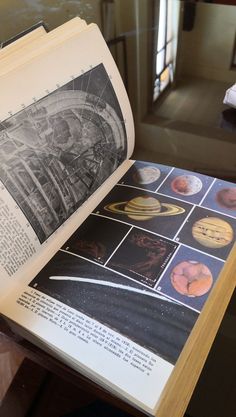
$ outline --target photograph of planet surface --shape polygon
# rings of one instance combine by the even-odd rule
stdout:
[[[154,166],[150,165],[146,165],[146,166],[137,169],[136,173],[133,174],[133,178],[135,182],[141,185],[151,184],[157,181],[160,177],[161,173],[160,169]]]
[[[213,178],[198,174],[188,171],[175,168],[166,179],[163,183],[158,190],[158,192],[178,198],[191,202],[195,204],[199,204],[203,198],[212,182],[213,182]]]
[[[219,258],[225,260],[233,246],[236,234],[236,220],[231,217],[205,209],[201,207],[195,207],[193,211],[184,225],[177,237],[177,240],[188,245]]]
[[[194,297],[203,295],[209,291],[212,285],[213,281],[212,273],[207,266],[202,263],[196,261],[189,260],[178,263],[173,269],[171,273],[171,282],[176,291],[182,294],[190,297]]]
[[[119,182],[121,184],[134,186],[140,188],[146,189],[151,191],[155,191],[160,185],[172,169],[171,167],[165,166],[160,164],[156,164],[145,162],[140,161],[136,161],[132,166],[122,178]]]
[[[202,206],[211,208],[222,213],[227,214],[236,218],[236,185],[229,182],[220,180],[216,180],[203,201]]]
[[[119,220],[125,223],[132,224],[137,226],[154,232],[160,234],[169,238],[173,238],[179,229],[192,207],[192,205],[185,202],[177,202],[176,200],[169,197],[142,190],[138,190],[132,187],[116,186],[102,202],[97,207],[93,212],[101,215]]]
[[[134,227],[126,237],[109,261],[107,266],[129,276],[137,281],[145,284],[150,287],[154,287],[161,273],[173,255],[178,246],[178,244],[174,242]]]
[[[177,176],[171,183],[171,187],[174,192],[181,195],[189,196],[197,194],[202,188],[202,183],[200,179],[197,176],[193,175],[180,175],[182,176]]]
[[[224,264],[224,262],[193,249],[187,248],[189,247],[180,246],[174,257],[171,260],[157,284],[156,288],[164,294],[169,296],[200,312]]]

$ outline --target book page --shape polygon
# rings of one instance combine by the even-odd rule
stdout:
[[[4,100],[0,107],[0,144],[1,166],[0,176],[1,186],[1,219],[3,238],[2,244],[5,249],[2,253],[1,268],[1,285],[6,285],[6,279],[15,275],[32,258],[39,257],[42,262],[40,253],[54,253],[62,242],[59,236],[69,237],[67,230],[71,233],[71,226],[64,224],[95,192],[118,167],[132,154],[134,143],[134,132],[132,116],[128,98],[116,66],[96,25],[91,25],[79,34],[73,36],[43,54],[32,59],[25,65],[0,78],[0,89]]]
[[[31,34],[26,35],[21,39],[6,47],[7,51],[0,55],[1,58],[0,63],[0,75],[2,76],[9,73],[9,72],[22,65],[24,65],[35,57],[40,55],[48,50],[54,46],[59,44],[59,42],[63,43],[65,39],[77,34],[86,28],[86,22],[78,17],[76,17],[47,33],[43,38],[40,36],[35,36],[34,32]],[[20,47],[19,49],[18,42]]]
[[[30,43],[35,40],[39,38],[47,33],[45,29],[42,24],[42,26],[38,27],[26,34],[12,42],[0,49],[0,60],[2,63],[2,60],[9,56],[16,51]]]
[[[228,182],[172,167],[136,161],[125,174],[97,206],[86,220],[63,245],[60,250],[26,287],[18,290],[11,302],[8,298],[2,308],[3,313],[49,346],[69,364],[137,406],[149,412],[154,409],[201,313],[204,309],[213,290],[218,284],[223,267],[233,247],[236,233],[236,207],[235,202],[236,186]]]

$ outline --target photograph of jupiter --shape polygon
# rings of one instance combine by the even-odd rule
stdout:
[[[207,253],[224,260],[226,259],[234,243],[236,234],[236,220],[228,216],[223,215],[219,213],[199,207],[196,207],[191,214],[178,236],[176,240]]]

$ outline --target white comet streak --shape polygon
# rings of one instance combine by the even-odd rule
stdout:
[[[49,279],[54,280],[55,280],[76,281],[91,284],[95,284],[108,287],[117,288],[122,290],[126,290],[128,291],[145,295],[172,303],[179,304],[179,303],[156,293],[152,293],[152,292],[136,288],[121,284],[117,284],[109,281],[98,280],[90,278],[72,277],[74,276],[68,277],[70,276],[50,276]]]

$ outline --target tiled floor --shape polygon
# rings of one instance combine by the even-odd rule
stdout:
[[[185,78],[178,81],[177,88],[172,91],[163,102],[155,111],[155,114],[164,118],[170,118],[177,121],[189,123],[193,125],[199,125],[211,128],[220,127],[220,116],[223,110],[229,108],[223,104],[223,100],[226,90],[230,87],[230,83],[217,81],[194,77],[183,77]]]

